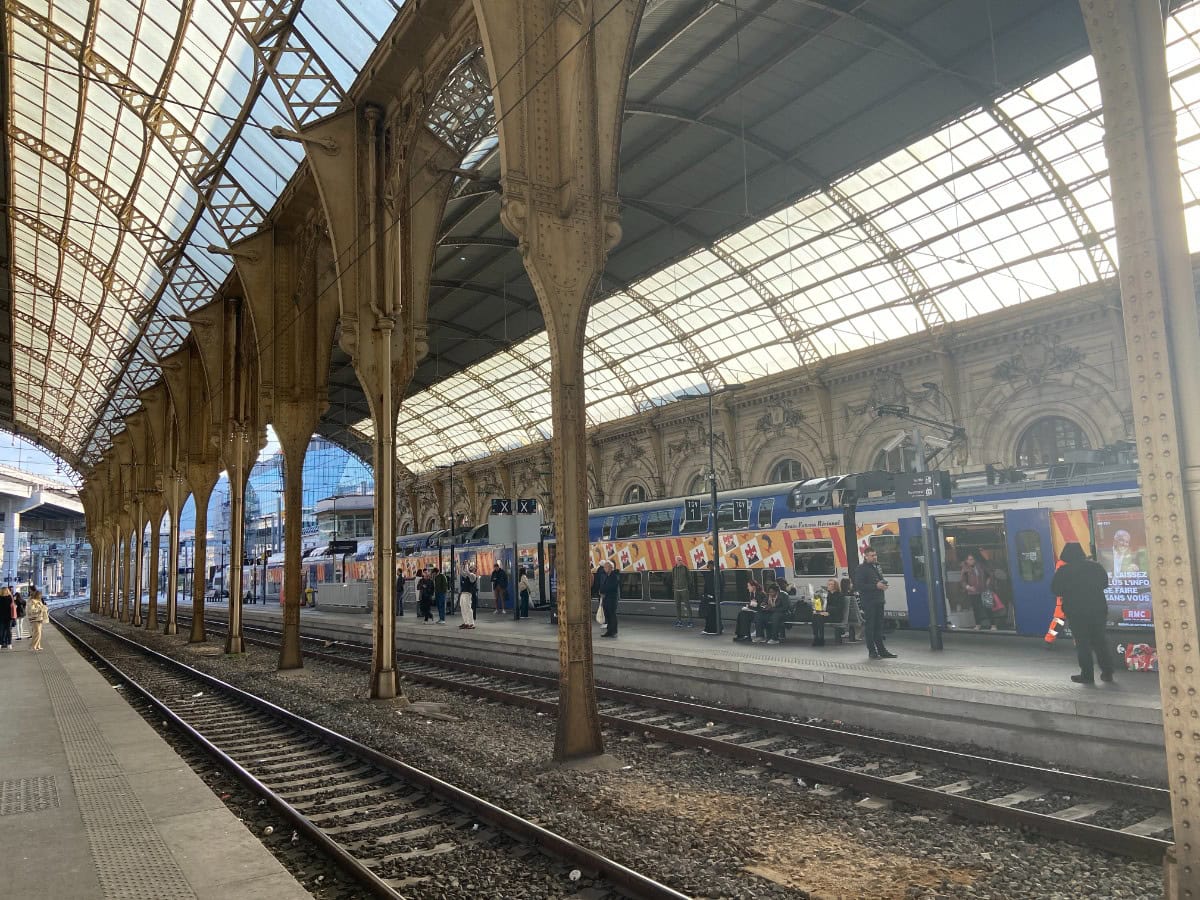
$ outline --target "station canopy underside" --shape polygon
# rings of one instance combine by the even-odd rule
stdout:
[[[828,357],[1113,277],[1117,262],[1098,87],[1076,0],[918,0],[863,2],[650,0],[638,35],[620,154],[623,241],[612,253],[590,315],[585,356],[590,427],[694,393],[795,369],[815,372]],[[234,21],[242,3],[198,0],[167,16],[168,3],[6,1],[10,63],[6,144],[12,184],[8,215],[12,286],[13,425],[83,470],[95,462],[158,375],[157,360],[178,347],[188,327],[172,319],[209,300],[229,271],[229,260],[204,249],[254,233],[301,162],[298,147],[270,137],[269,127],[298,120],[261,68],[262,48],[289,27],[322,63],[326,81],[303,84],[304,120],[332,110],[403,4],[386,0],[308,0],[266,25]],[[487,89],[479,59],[466,61],[443,92],[449,105],[428,124],[448,140],[471,130],[463,164],[480,169],[481,181],[460,181],[446,210],[430,300],[430,353],[399,411],[400,461],[414,473],[550,438],[549,350],[535,298],[488,181],[499,176]],[[1200,6],[1176,3],[1166,29],[1191,248],[1200,247],[1196,140],[1200,132]],[[371,428],[364,400],[344,355],[335,352],[328,410],[320,430],[369,458]]]

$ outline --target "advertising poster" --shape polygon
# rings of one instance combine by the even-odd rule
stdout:
[[[1093,508],[1091,512],[1096,560],[1108,571],[1109,587],[1106,591],[1110,624],[1128,627],[1151,627],[1153,623],[1143,512],[1141,507]]]

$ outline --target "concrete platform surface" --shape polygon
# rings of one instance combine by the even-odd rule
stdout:
[[[0,845],[6,848],[0,896],[44,900],[100,898],[107,900],[170,900],[174,898],[288,900],[311,897],[159,735],[53,626],[47,626],[41,654],[28,651],[28,640],[17,643],[18,650],[0,652],[0,676],[5,686],[5,714],[0,730],[0,759],[4,759],[0,805]]]
[[[886,640],[899,659],[870,662],[863,643],[812,647],[809,628],[793,627],[786,642],[779,645],[733,643],[732,621],[722,636],[704,637],[699,628],[677,629],[668,621],[629,616],[621,619],[617,640],[593,640],[596,680],[616,687],[676,694],[776,713],[834,720],[931,741],[962,742],[1047,763],[1152,781],[1166,777],[1157,674],[1118,671],[1116,683],[1084,687],[1069,681],[1078,670],[1073,642],[1063,637],[1051,649],[1041,640],[984,632],[947,632],[942,652],[930,651],[927,632],[894,631]],[[552,674],[558,672],[557,633],[544,610],[516,623],[481,606],[475,631],[459,630],[456,615],[442,625],[422,623],[406,605],[406,615],[397,619],[398,649]],[[306,632],[370,643],[370,615],[304,608],[301,621]],[[247,605],[246,622],[278,627],[281,612],[277,606]],[[208,605],[215,616],[225,616],[225,604]]]

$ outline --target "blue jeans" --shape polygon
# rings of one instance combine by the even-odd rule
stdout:
[[[438,617],[439,621],[445,621],[446,609],[446,596],[444,592],[438,592],[436,595],[436,603],[438,611]]]

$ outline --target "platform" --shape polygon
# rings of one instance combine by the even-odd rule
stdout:
[[[863,643],[811,647],[808,628],[794,627],[782,645],[734,644],[732,622],[721,637],[703,637],[698,629],[676,630],[670,621],[623,617],[617,641],[594,640],[596,680],[615,687],[675,694],[781,714],[826,719],[931,741],[975,744],[984,752],[1002,751],[1045,763],[1156,782],[1166,778],[1157,674],[1118,671],[1116,683],[1084,687],[1068,679],[1078,671],[1073,643],[1063,638],[1049,650],[1042,640],[988,633],[946,632],[943,652],[930,651],[927,632],[894,632],[887,642],[899,659],[869,662]],[[456,615],[445,626],[422,624],[412,612],[397,619],[398,648],[552,674],[558,671],[557,633],[546,612],[534,612],[532,618],[513,623],[510,615],[498,616],[481,605],[475,631],[459,630]],[[370,616],[302,609],[303,631],[370,643]],[[279,625],[279,607],[244,606],[247,622]],[[224,615],[223,604],[213,614]]]
[[[42,653],[29,652],[27,639],[17,643],[18,650],[0,652],[0,677],[5,685],[4,724],[0,731],[0,758],[4,759],[0,818],[0,845],[5,846],[3,892],[5,897],[47,900],[103,900],[197,898],[201,900],[290,900],[311,897],[159,735],[53,626],[47,626]]]

